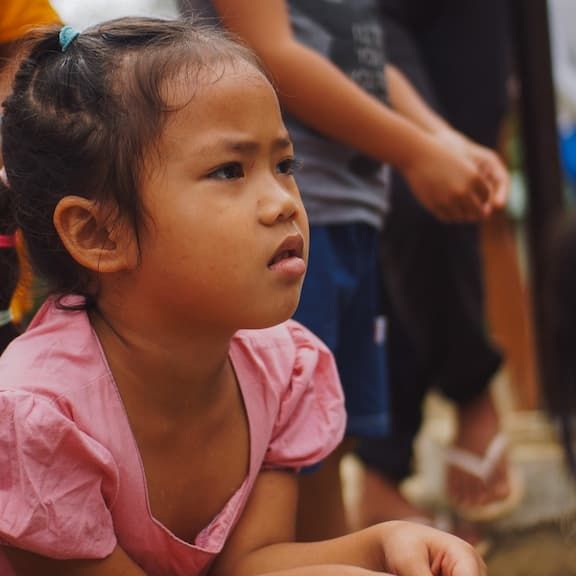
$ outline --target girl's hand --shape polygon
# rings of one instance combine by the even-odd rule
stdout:
[[[379,525],[384,557],[383,565],[387,571],[399,576],[487,576],[486,567],[482,559],[472,546],[457,537],[426,526],[408,522],[394,521]]]

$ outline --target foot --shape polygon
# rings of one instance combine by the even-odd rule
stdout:
[[[490,475],[486,478],[480,478],[466,471],[455,465],[449,465],[446,472],[448,497],[456,507],[463,510],[480,507],[496,502],[506,500],[510,495],[511,491],[507,456],[505,452],[494,467]],[[489,391],[472,403],[458,408],[458,427],[454,447],[478,456],[483,457],[494,439],[500,432],[500,423],[497,411]]]

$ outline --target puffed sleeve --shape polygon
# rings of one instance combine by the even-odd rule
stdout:
[[[319,462],[338,446],[344,434],[346,419],[343,394],[334,358],[330,350],[312,333],[296,322],[290,321],[287,326],[295,347],[295,358],[290,382],[280,401],[279,413],[264,463],[267,468],[283,467],[296,469]]]
[[[104,447],[82,431],[54,405],[44,398],[16,391],[1,391],[0,396],[0,542],[55,559],[87,559],[104,558],[112,552],[116,544],[116,540],[110,510],[118,484],[118,471],[112,456]]]

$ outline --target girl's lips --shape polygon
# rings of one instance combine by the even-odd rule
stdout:
[[[295,279],[299,279],[305,274],[306,268],[306,263],[303,257],[304,243],[302,236],[299,234],[292,234],[283,241],[273,255],[268,264],[268,268],[272,271],[280,273],[284,276]]]
[[[300,278],[306,273],[306,264],[303,258],[295,256],[290,256],[290,257],[281,259],[269,266],[269,270],[280,273],[285,276],[292,278]]]
[[[268,264],[268,267],[273,267],[285,260],[294,258],[302,260],[303,258],[304,241],[300,234],[292,234],[284,239],[273,255]]]

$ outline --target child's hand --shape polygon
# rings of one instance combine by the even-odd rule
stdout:
[[[479,221],[490,215],[493,209],[502,209],[507,201],[509,189],[509,175],[502,161],[494,151],[475,143],[453,129],[446,129],[434,134],[428,147],[427,152],[412,160],[412,164],[402,170],[410,184],[415,195],[435,216],[444,221]]]
[[[490,183],[492,190],[492,204],[495,209],[503,209],[507,203],[510,185],[509,176],[508,172],[498,155],[494,151],[471,142],[470,141],[468,149],[469,156],[478,166],[486,179]]]
[[[486,576],[487,572],[485,564],[474,548],[459,538],[432,528],[418,524],[399,521],[395,521],[379,525],[382,536],[385,570],[399,576]]]
[[[440,220],[468,222],[482,220],[492,212],[492,193],[491,184],[476,161],[460,151],[455,152],[452,146],[447,145],[432,137],[428,138],[425,152],[421,152],[407,165],[399,168],[408,181],[414,194],[420,202]]]
[[[441,131],[435,135],[440,142],[450,148],[456,153],[460,154],[468,158],[474,162],[489,185],[491,189],[491,203],[494,209],[501,209],[505,207],[508,198],[510,182],[508,172],[501,159],[493,150],[475,143],[458,132],[450,129]]]

